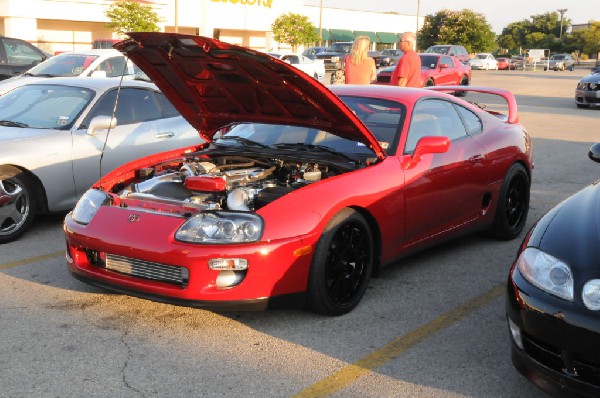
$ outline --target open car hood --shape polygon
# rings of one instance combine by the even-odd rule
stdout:
[[[321,129],[345,138],[362,142],[373,150],[378,157],[382,158],[386,155],[375,137],[355,114],[334,94],[320,83],[287,63],[263,53],[209,38],[171,33],[136,32],[129,33],[130,39],[117,43],[114,47],[127,55],[161,90],[189,123],[197,129],[202,137],[210,141],[217,131],[229,124],[247,122],[295,125]]]

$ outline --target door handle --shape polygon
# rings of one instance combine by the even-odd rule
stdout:
[[[477,155],[470,157],[469,160],[472,163],[478,163],[482,161],[484,157],[483,155]]]
[[[175,133],[173,132],[164,132],[156,134],[156,138],[171,138],[175,136]]]

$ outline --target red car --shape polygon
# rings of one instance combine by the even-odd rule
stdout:
[[[419,53],[421,60],[421,80],[424,87],[451,85],[469,86],[471,78],[471,70],[470,66],[462,63],[456,57],[430,53]],[[389,84],[393,72],[396,66],[380,69],[377,75],[377,84]],[[456,92],[460,96],[466,92]]]
[[[360,301],[373,274],[406,255],[440,241],[475,230],[488,229],[501,239],[512,239],[522,232],[528,212],[532,165],[530,137],[518,121],[516,102],[509,92],[497,89],[478,89],[504,97],[508,103],[508,119],[502,119],[451,95],[431,90],[375,86],[338,86],[331,90],[288,64],[265,54],[203,37],[164,33],[130,32],[130,39],[116,45],[155,82],[186,119],[196,127],[207,144],[143,158],[112,171],[94,185],[65,219],[68,267],[73,276],[85,282],[119,292],[171,303],[217,309],[263,309],[298,303],[322,314],[341,315],[353,309]]]
[[[498,70],[507,70],[509,69],[511,65],[509,59],[507,58],[497,58],[498,68]]]

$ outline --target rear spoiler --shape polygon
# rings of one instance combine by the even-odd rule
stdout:
[[[425,89],[436,91],[444,91],[454,92],[458,91],[467,92],[476,92],[495,95],[502,97],[507,102],[508,108],[508,117],[507,122],[513,124],[519,123],[517,104],[514,95],[510,91],[503,89],[486,87],[464,86],[461,85],[457,86],[430,86]]]

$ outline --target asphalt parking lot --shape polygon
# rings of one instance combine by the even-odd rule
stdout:
[[[65,243],[61,228],[62,215],[40,217],[33,228],[21,240],[0,246],[0,397],[152,397],[157,396],[292,397],[547,397],[516,372],[510,363],[508,334],[504,313],[504,286],[508,271],[520,241],[499,242],[482,235],[472,235],[416,255],[387,268],[372,283],[359,307],[343,317],[330,318],[295,310],[254,313],[219,313],[158,303],[111,293],[82,284],[69,275],[63,256]],[[588,146],[600,140],[599,109],[576,109],[573,98],[576,82],[589,71],[580,68],[573,72],[513,71],[473,71],[472,85],[502,87],[516,93],[521,120],[533,137],[535,166],[531,196],[530,225],[554,205],[599,177],[600,166],[587,159]],[[470,94],[465,99],[477,102],[480,97]]]

